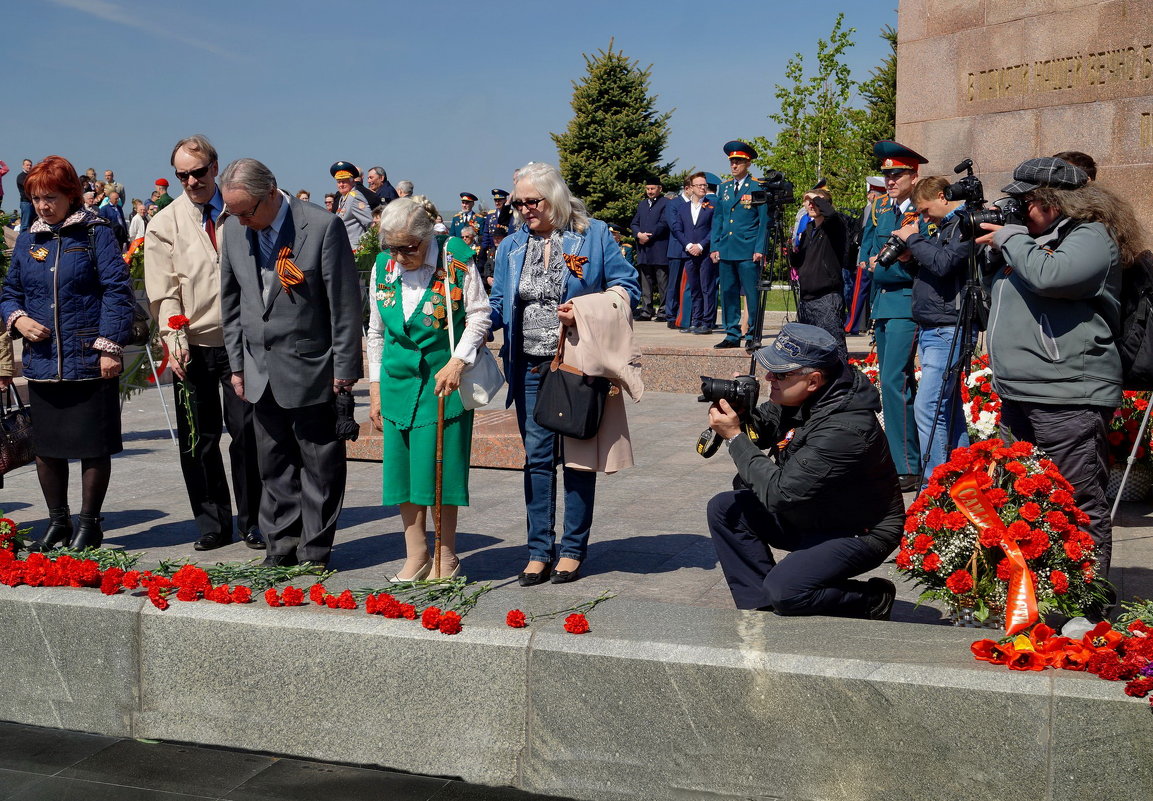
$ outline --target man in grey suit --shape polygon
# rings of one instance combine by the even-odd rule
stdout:
[[[278,189],[275,177],[262,162],[246,158],[232,162],[218,179],[229,219],[224,223],[221,256],[221,307],[225,342],[237,395],[254,403],[254,420],[264,493],[258,518],[269,548],[266,564],[287,565],[309,562],[327,565],[342,504],[346,477],[345,446],[336,436],[335,392],[354,384],[361,374],[361,297],[351,249],[342,220],[318,207],[303,203]]]

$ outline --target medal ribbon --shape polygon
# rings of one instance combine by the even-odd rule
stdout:
[[[292,253],[288,247],[282,247],[278,254],[276,262],[276,271],[284,290],[291,294],[291,288],[302,283],[304,279],[304,275],[291,259]]]
[[[984,492],[979,489],[976,474],[966,473],[957,479],[949,491],[958,509],[981,531],[993,530],[999,537],[1000,545],[1011,566],[1006,603],[1005,632],[1007,636],[1012,636],[1026,629],[1036,621],[1038,617],[1033,575],[1027,566],[1017,541],[1010,537],[1007,529]]]

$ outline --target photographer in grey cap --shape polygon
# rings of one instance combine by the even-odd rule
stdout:
[[[1107,427],[1114,410],[1122,402],[1121,361],[1114,339],[1120,324],[1121,267],[1132,263],[1142,250],[1140,229],[1129,203],[1095,183],[1088,183],[1086,172],[1056,157],[1028,159],[1014,170],[1014,181],[1001,190],[1022,203],[1024,224],[981,224],[989,233],[974,241],[992,247],[986,278],[992,303],[986,338],[993,374],[993,387],[1002,399],[1002,429],[1007,437],[1032,442],[1044,450],[1073,487],[1075,503],[1091,518],[1087,529],[1098,547],[1096,575],[1107,579],[1111,555],[1111,526],[1105,494],[1107,479]],[[1087,617],[1102,619],[1105,607],[1089,611]]]
[[[725,440],[738,472],[734,490],[713,496],[708,505],[708,526],[737,608],[769,610],[781,615],[818,615],[888,619],[895,595],[894,584],[880,577],[854,581],[853,577],[879,567],[899,543],[904,523],[904,509],[894,462],[878,418],[880,394],[863,374],[847,365],[838,352],[838,343],[827,331],[811,325],[787,323],[772,344],[755,352],[756,362],[768,371],[769,400],[751,411],[748,420],[757,436],[756,444],[742,429],[742,418],[723,397],[709,408],[709,426]],[[792,552],[777,564],[769,547]]]

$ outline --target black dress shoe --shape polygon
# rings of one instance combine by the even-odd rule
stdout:
[[[689,328],[689,332],[695,335],[708,335],[712,333],[711,327],[705,326],[698,326],[690,329]]]
[[[667,322],[668,318],[663,314],[659,314],[653,317],[653,321],[658,322]]]
[[[542,571],[534,573],[520,573],[518,579],[519,585],[523,587],[530,587],[539,585],[547,582],[551,573],[551,565],[546,565]]]
[[[715,349],[727,349],[740,347],[741,342],[737,339],[726,338],[712,347]]]
[[[35,552],[50,550],[60,546],[67,546],[74,536],[73,524],[68,505],[63,507],[49,509],[50,523],[45,532],[43,539],[33,542],[28,549]]]
[[[650,321],[652,318],[652,314],[642,312],[635,315],[634,319],[638,321]]]
[[[266,549],[266,544],[262,536],[257,528],[253,528],[246,533],[242,539],[246,546],[251,549],[258,550],[262,550]]]
[[[896,593],[895,585],[889,580],[878,577],[871,577],[867,582],[867,587],[873,599],[868,615],[868,619],[889,621],[891,617],[891,613]]]
[[[918,475],[912,474],[902,474],[898,476],[900,491],[903,493],[915,492],[919,487]]]
[[[669,319],[666,324],[668,328],[673,329],[678,329],[679,327],[674,319]]]
[[[579,566],[577,569],[570,571],[562,571],[558,570],[553,572],[551,579],[551,584],[560,584],[572,582],[579,578]]]
[[[203,535],[194,545],[194,549],[198,551],[206,551],[215,549],[226,546],[232,543],[232,539],[230,534],[227,535],[221,532]]]
[[[295,554],[286,554],[278,556],[270,555],[266,556],[262,563],[263,566],[272,567],[291,567],[299,565]]]

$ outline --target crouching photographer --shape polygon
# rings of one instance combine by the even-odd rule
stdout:
[[[756,407],[743,419],[724,398],[715,402],[709,409],[709,427],[725,440],[738,471],[737,489],[714,496],[708,504],[708,527],[737,608],[771,610],[782,615],[827,615],[888,620],[896,590],[887,579],[852,580],[856,576],[878,567],[898,545],[905,519],[895,466],[877,417],[880,395],[866,377],[843,361],[834,338],[820,327],[788,322],[772,344],[757,351],[754,359],[768,371],[769,401]],[[754,428],[765,453],[742,431],[745,424]],[[777,564],[770,548],[791,552]]]
[[[1004,193],[1018,200],[1024,217],[1024,225],[981,223],[989,233],[975,240],[992,248],[987,277],[991,301],[987,341],[993,375],[993,387],[1002,399],[1002,429],[1016,439],[1029,441],[1043,449],[1074,488],[1074,501],[1090,518],[1088,530],[1098,548],[1096,575],[1107,579],[1111,555],[1111,526],[1105,492],[1107,481],[1107,425],[1122,396],[1120,358],[1115,339],[1120,323],[1121,269],[1135,260],[1141,251],[1141,233],[1133,211],[1126,200],[1088,180],[1083,170],[1057,158],[1035,158],[1018,165]],[[1099,618],[1105,610],[1090,613]]]

